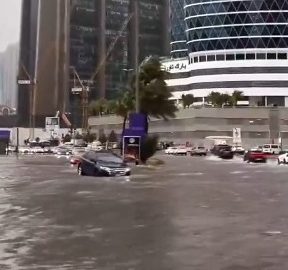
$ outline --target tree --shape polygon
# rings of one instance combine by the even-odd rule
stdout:
[[[111,142],[117,142],[118,140],[117,134],[116,134],[114,130],[112,130],[108,137],[108,141]]]
[[[183,93],[182,98],[182,103],[184,110],[187,106],[189,109],[190,105],[192,105],[194,102],[194,96],[191,94],[184,95]]]
[[[212,105],[218,107],[222,107],[223,103],[223,98],[219,92],[216,92],[212,91],[208,96],[207,98],[210,103],[212,103]]]
[[[103,144],[107,142],[107,137],[103,129],[100,129],[99,132],[99,136],[98,141],[102,142],[100,143]]]
[[[103,99],[101,99],[94,101],[91,102],[88,107],[88,111],[90,116],[102,116],[102,115],[107,113],[107,110],[108,104],[107,100],[102,98]]]
[[[162,118],[166,120],[169,118],[175,118],[175,113],[179,110],[172,99],[171,101],[172,94],[165,81],[168,77],[168,73],[163,70],[161,63],[157,57],[148,57],[140,66],[139,77],[140,105],[140,109],[141,113],[157,118]],[[133,89],[135,94],[135,81],[134,79]]]
[[[243,100],[244,96],[243,97],[243,93],[242,91],[238,91],[236,90],[232,93],[231,98],[231,104],[234,108],[237,104],[239,100],[240,101]]]

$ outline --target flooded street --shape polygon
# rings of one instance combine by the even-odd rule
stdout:
[[[131,178],[98,178],[77,176],[76,169],[68,165],[68,160],[42,156],[15,158],[17,157],[0,157],[0,270],[7,270],[61,270],[84,270],[88,269],[107,270],[177,270],[205,270],[279,270],[288,269],[288,166],[278,166],[274,164],[246,164],[239,160],[223,161],[212,158],[172,157],[162,157],[166,162],[164,167],[156,169],[136,168]]]

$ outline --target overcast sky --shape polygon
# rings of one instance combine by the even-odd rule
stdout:
[[[20,37],[20,30],[21,8],[21,1],[23,0],[0,0],[1,4],[0,13],[0,51],[1,51],[5,50],[8,45],[15,42],[19,41]]]

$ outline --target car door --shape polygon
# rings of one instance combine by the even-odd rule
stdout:
[[[94,155],[94,152],[90,151],[89,152],[83,155],[81,164],[82,170],[85,175],[92,175],[94,174],[95,166],[95,162],[93,162]]]

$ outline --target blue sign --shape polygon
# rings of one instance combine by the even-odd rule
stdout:
[[[0,140],[10,140],[10,130],[0,130]]]
[[[131,113],[129,117],[129,129],[133,131],[137,131],[141,134],[145,134],[147,131],[147,117],[145,114],[137,113]]]

